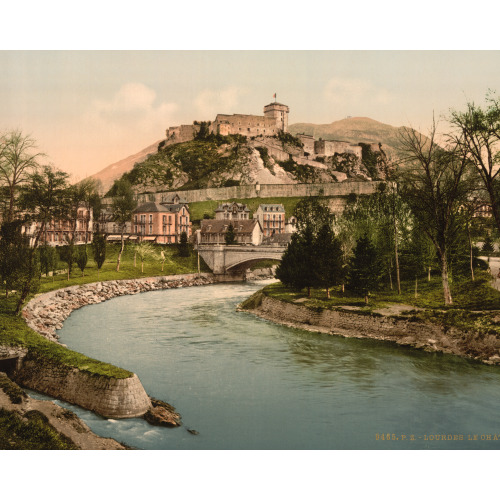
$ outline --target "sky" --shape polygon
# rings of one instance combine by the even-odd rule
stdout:
[[[199,120],[213,120],[217,113],[263,114],[263,106],[273,101],[274,92],[278,101],[290,106],[289,122],[329,123],[350,116],[363,116],[395,126],[410,125],[425,131],[430,125],[433,114],[438,118],[447,114],[450,109],[462,109],[467,101],[483,102],[488,89],[500,90],[500,51],[364,51],[360,50],[328,51],[267,51],[142,50],[138,51],[0,50],[0,131],[19,129],[35,138],[47,162],[72,174],[74,180],[79,180],[164,138],[166,128]]]

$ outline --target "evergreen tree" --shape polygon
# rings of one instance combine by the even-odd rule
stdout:
[[[187,232],[183,231],[180,236],[179,251],[179,256],[184,257],[189,257],[190,255],[190,250],[189,246]]]
[[[82,245],[78,247],[78,251],[76,257],[76,262],[79,268],[82,272],[82,278],[84,275],[84,271],[86,267],[88,260],[86,245]]]
[[[94,260],[96,263],[98,271],[98,275],[99,277],[99,272],[101,268],[105,261],[106,255],[106,240],[104,234],[98,233],[94,235],[92,243],[93,252]]]
[[[281,261],[276,270],[276,277],[284,284],[297,290],[301,290],[307,286],[308,291],[308,296],[310,296],[310,288],[315,285],[315,275],[313,272],[314,265],[313,250],[314,237],[311,225],[306,225],[303,230],[293,234],[291,241],[284,253]]]
[[[236,237],[232,223],[230,223],[228,227],[227,231],[225,235],[225,241],[226,245],[234,245],[236,242]]]
[[[492,239],[489,233],[487,236],[486,236],[481,250],[489,256],[490,253],[494,251],[494,248]]]
[[[312,268],[314,275],[314,282],[325,288],[327,298],[330,298],[330,287],[343,283],[344,275],[343,254],[340,241],[335,236],[329,223],[325,223],[320,228],[313,244],[313,256],[314,264]]]
[[[50,271],[54,272],[57,262],[57,252],[55,248],[46,244],[40,247],[40,262],[42,273],[43,271],[47,277]]]
[[[356,294],[365,296],[365,303],[368,303],[368,296],[371,291],[375,291],[378,287],[383,271],[383,267],[375,247],[371,242],[369,238],[365,235],[358,239],[354,250],[354,254],[350,261],[347,277],[347,282],[346,286],[348,290]]]

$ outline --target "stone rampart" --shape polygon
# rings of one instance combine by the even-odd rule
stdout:
[[[16,371],[13,379],[20,385],[93,411],[106,418],[124,418],[139,417],[145,414],[151,407],[151,402],[140,381],[136,374],[128,378],[120,379],[96,375],[60,364],[49,358],[39,358],[31,359],[29,354],[24,360],[20,369]]]
[[[369,195],[375,192],[380,182],[376,181],[347,181],[336,183],[300,184],[262,184],[214,188],[207,188],[196,190],[176,191],[189,203],[211,200],[223,200],[236,199],[282,197],[301,197],[318,196],[339,197],[346,196],[352,193],[359,195]],[[147,196],[154,197],[156,202],[161,202],[161,198],[164,193],[160,192]]]

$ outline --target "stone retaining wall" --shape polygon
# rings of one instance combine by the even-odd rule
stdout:
[[[43,294],[33,299],[24,307],[22,314],[28,326],[50,340],[55,341],[59,338],[55,331],[62,328],[63,322],[74,310],[87,305],[99,303],[117,296],[134,294],[156,290],[209,284],[215,282],[215,278],[209,272],[208,273],[194,274],[150,277],[138,279],[118,280],[72,286]]]
[[[405,345],[430,351],[437,351],[461,356],[476,359],[488,364],[500,365],[500,341],[494,335],[487,335],[478,341],[481,347],[487,347],[482,354],[476,355],[470,351],[470,345],[466,340],[466,334],[454,328],[446,329],[442,326],[426,322],[416,321],[400,316],[385,316],[370,314],[362,314],[353,310],[328,310],[316,311],[309,309],[302,305],[289,303],[262,295],[262,301],[256,309],[250,311],[266,319],[289,326],[325,333],[357,338],[368,338],[394,342],[401,345]]]
[[[151,402],[136,374],[124,379],[113,378],[97,375],[64,365],[57,361],[32,353],[28,353],[15,373],[14,378],[16,382],[26,387],[96,412],[107,418],[125,418],[143,416],[151,407]],[[31,300],[23,310],[23,316],[30,327],[51,341],[57,342],[58,338],[56,330],[61,328],[64,321],[72,311],[86,305],[98,303],[118,296],[156,290],[209,284],[215,282],[214,276],[208,274],[184,275],[152,277],[135,280],[121,280],[93,283],[80,286],[73,286],[44,294]],[[7,352],[7,348],[1,347],[0,353]]]

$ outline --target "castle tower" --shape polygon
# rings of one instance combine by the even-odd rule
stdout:
[[[275,120],[277,129],[287,133],[288,127],[288,120],[289,106],[275,102],[269,104],[264,107],[264,116]]]

